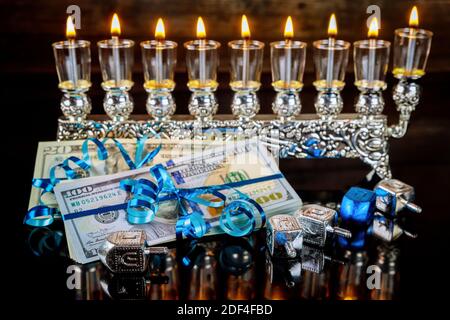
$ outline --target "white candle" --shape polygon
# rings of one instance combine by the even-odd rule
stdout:
[[[68,68],[68,77],[69,79],[72,83],[73,88],[76,88],[78,79],[77,67],[76,50],[75,36],[76,36],[75,28],[73,24],[71,16],[70,15],[67,19],[66,26],[66,36],[68,40],[69,65]]]
[[[243,86],[246,87],[249,80],[249,75],[250,59],[249,55],[250,55],[249,49],[250,43],[250,37],[251,35],[248,23],[247,18],[244,14],[242,17],[241,28],[241,35],[244,40],[243,41],[243,59],[242,78]]]
[[[248,82],[249,76],[249,59],[248,40],[246,39],[244,40],[243,53],[243,86],[246,87]]]
[[[327,68],[326,79],[327,85],[328,87],[332,87],[333,83],[334,63],[334,53],[335,39],[331,36],[328,40],[329,47],[327,57]]]
[[[368,32],[369,41],[368,56],[368,74],[367,76],[368,86],[373,86],[373,83],[375,79],[376,57],[377,42],[376,37],[378,36],[378,32],[379,26],[378,21],[376,17],[374,17],[371,21]]]
[[[415,52],[416,42],[416,32],[415,28],[410,28],[410,36],[408,40],[407,57],[406,66],[406,70],[407,74],[411,74],[413,70],[413,65]]]
[[[416,44],[417,29],[416,28],[418,27],[419,23],[418,11],[416,6],[414,6],[411,11],[409,21],[409,28],[410,26],[409,33],[408,44],[405,70],[407,75],[408,73],[410,76],[413,72],[414,66],[414,60]]]
[[[199,71],[200,83],[203,84],[205,83],[206,79],[206,68],[205,49],[205,40],[203,39],[200,40],[199,51]]]
[[[163,78],[162,74],[163,62],[162,49],[163,47],[160,41],[158,41],[156,48],[156,80],[157,84],[160,84],[162,82]]]
[[[156,47],[156,67],[155,65],[156,73],[156,82],[157,84],[161,84],[163,80],[163,54],[164,44],[163,42],[165,38],[165,29],[164,24],[162,18],[159,18],[157,24],[155,31],[155,38],[157,42]]]
[[[197,24],[196,36],[197,36],[199,43],[198,49],[199,51],[199,78],[200,84],[204,84],[206,81],[206,30],[202,17],[198,17]]]
[[[291,41],[292,40],[288,39],[284,42],[286,42],[285,47],[285,57],[286,61],[285,66],[285,77],[286,85],[289,86],[291,81],[291,59],[292,61],[291,52]]]
[[[326,83],[327,87],[332,87],[333,85],[334,69],[334,56],[335,38],[337,34],[337,24],[335,14],[333,13],[330,17],[328,28],[328,37],[329,35],[328,42],[327,62],[326,77]]]
[[[294,35],[292,19],[289,15],[286,21],[284,32],[285,42],[285,72],[284,70],[285,75],[284,80],[285,78],[286,86],[288,87],[290,86],[291,78],[292,58],[291,53],[292,55],[292,39]]]
[[[120,80],[122,79],[121,74],[120,62],[119,49],[119,39],[117,36],[113,36],[112,39],[113,46],[112,49],[113,59],[115,78],[115,84],[118,88]]]
[[[369,85],[373,82],[374,78],[375,65],[376,49],[376,40],[374,39],[370,39],[369,42],[369,48],[368,67],[368,79]]]
[[[113,18],[111,24],[112,45],[113,67],[115,86],[118,87],[120,86],[119,83],[122,78],[121,71],[120,63],[119,46],[120,46],[119,37],[121,30],[119,19],[116,13],[114,13]]]
[[[74,88],[76,88],[78,79],[77,64],[76,53],[75,48],[75,40],[73,39],[69,39],[69,49],[68,47],[69,55],[69,61],[70,65],[69,72],[69,79],[70,79],[72,83]]]

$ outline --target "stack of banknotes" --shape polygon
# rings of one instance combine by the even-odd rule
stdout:
[[[279,172],[277,164],[265,147],[255,141],[232,143],[217,143],[198,141],[187,142],[164,140],[148,140],[146,146],[147,150],[152,150],[162,142],[161,152],[146,167],[130,170],[113,144],[106,145],[110,155],[106,161],[93,160],[93,168],[85,178],[61,181],[54,190],[55,199],[46,199],[47,202],[55,201],[63,215],[125,203],[130,199],[131,195],[120,189],[120,181],[124,179],[153,179],[149,172],[149,167],[158,163],[165,165],[177,188],[193,188],[241,181],[273,175]],[[178,216],[177,202],[171,201],[161,203],[154,220],[148,224],[133,225],[128,223],[126,210],[115,210],[64,221],[65,230],[70,257],[79,263],[86,263],[98,260],[97,252],[107,235],[112,232],[136,229],[146,230],[148,245],[158,245],[176,240],[175,227]],[[284,178],[245,185],[236,189],[246,194],[259,203],[268,217],[282,213],[294,213],[301,205],[301,200],[294,190]],[[70,156],[81,156],[81,141],[69,142],[44,142],[39,145],[35,173],[35,178],[47,177],[51,167]],[[222,232],[218,225],[221,209],[200,206],[195,210],[200,210],[213,227],[207,235],[212,235]],[[134,140],[120,140],[131,156],[136,148]],[[29,207],[37,204],[39,197],[39,190],[33,190]],[[237,195],[231,190],[227,190],[228,201]]]

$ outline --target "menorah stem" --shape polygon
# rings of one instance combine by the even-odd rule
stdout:
[[[406,134],[411,114],[420,101],[421,89],[420,85],[408,79],[401,79],[398,84],[394,86],[393,91],[393,100],[395,101],[397,108],[400,114],[398,123],[389,127],[388,132],[389,136],[396,138],[402,138]]]
[[[61,100],[60,106],[63,114],[68,120],[72,122],[76,122],[84,120],[91,111],[91,102],[89,98],[85,92],[88,90],[63,90],[64,94]]]
[[[301,109],[301,103],[299,95],[300,90],[286,90],[278,91],[275,100],[272,104],[272,108],[274,112],[282,122],[289,121],[296,117],[300,113]]]
[[[146,110],[155,120],[160,121],[165,121],[169,120],[171,116],[175,113],[176,107],[173,97],[171,93],[172,92],[153,90],[148,90],[148,96],[146,104]]]
[[[134,106],[133,100],[128,91],[122,88],[106,89],[106,93],[103,102],[104,109],[107,115],[115,122],[122,122],[128,119],[133,110]]]
[[[342,111],[343,105],[343,100],[340,94],[341,88],[323,88],[315,87],[318,91],[317,97],[316,97],[314,105],[317,113],[322,119],[327,119],[331,120],[332,118],[337,116]]]

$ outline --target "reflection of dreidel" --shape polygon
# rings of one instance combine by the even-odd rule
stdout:
[[[371,230],[371,234],[375,237],[386,242],[390,242],[394,241],[404,234],[409,237],[416,238],[417,234],[412,233],[400,227],[394,220],[387,218],[380,213],[376,213],[374,217],[373,224]]]
[[[264,291],[264,298],[267,299],[277,300],[290,298],[289,297],[291,293],[288,289],[293,287],[301,281],[302,265],[300,259],[275,259],[266,251],[266,275]]]
[[[376,194],[376,208],[388,216],[393,217],[397,216],[397,213],[405,208],[413,212],[418,213],[422,212],[422,208],[412,202],[415,197],[414,188],[407,184],[395,179],[387,179],[379,182],[374,189]]]
[[[315,246],[304,245],[301,253],[302,269],[316,273],[321,273],[323,270],[326,262],[335,262],[341,264],[345,262],[336,259],[325,254],[323,248],[313,247]]]
[[[351,238],[351,232],[345,229],[335,226],[337,219],[337,213],[335,210],[315,204],[306,205],[299,209],[295,215],[299,222],[303,230],[303,239],[305,243],[321,246],[322,247],[326,245],[327,236],[333,234],[347,238]]]
[[[112,273],[108,273],[101,281],[101,285],[105,293],[114,300],[142,300],[146,299],[150,296],[152,291],[154,292],[156,287],[162,290],[169,280],[167,276],[163,275],[155,276],[156,275],[150,276],[140,273],[128,273],[124,274]],[[163,298],[160,293],[157,297],[153,293],[152,298],[162,299]]]
[[[367,244],[370,235],[370,231],[372,228],[371,226],[366,228],[354,229],[352,231],[352,237],[350,238],[338,237],[338,241],[337,242],[340,248],[350,250],[360,250],[364,248]]]
[[[267,227],[267,233],[266,238],[267,246],[272,257],[279,258],[293,258],[300,257],[301,250],[303,245],[303,232],[299,223],[295,217],[289,215],[281,214],[270,217]]]
[[[301,278],[299,294],[301,298],[308,299],[324,299],[329,298],[331,289],[330,282],[330,272],[331,268],[324,269],[326,262],[335,262],[344,263],[325,254],[323,248],[304,245],[302,251],[301,257],[303,274]]]
[[[141,300],[145,299],[146,295],[146,288],[147,282],[143,274],[117,274],[107,273],[101,281],[101,286],[104,291],[111,299],[116,300]]]

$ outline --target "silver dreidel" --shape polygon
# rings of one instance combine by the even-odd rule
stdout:
[[[381,181],[377,184],[375,188],[376,198],[376,207],[378,210],[391,217],[395,217],[400,210],[406,208],[413,212],[418,213],[422,212],[422,208],[412,202],[414,200],[415,196],[414,188],[411,186],[399,180],[393,179],[387,179]]]
[[[282,214],[276,215],[270,218],[267,228],[267,246],[272,257],[281,258],[295,258],[300,257],[303,241],[303,232],[299,223],[295,217],[289,215]]]
[[[315,204],[309,204],[311,205],[306,205],[299,209],[295,215],[299,222],[303,230],[305,243],[316,245],[323,247],[326,243],[328,233],[334,234],[348,238],[352,236],[351,232],[345,229],[334,226],[335,222],[337,219],[337,213],[335,210]]]
[[[142,230],[134,230],[132,231],[120,231],[109,234],[103,244],[100,248],[98,253],[101,261],[111,271],[115,273],[130,273],[143,272],[146,270],[148,262],[148,256],[151,254],[168,254],[168,247],[146,247],[146,233]]]
[[[398,239],[401,235],[405,234],[407,236],[411,238],[416,238],[417,234],[412,233],[404,229],[397,224],[394,220],[387,218],[380,213],[375,213],[373,222],[371,230],[372,235],[377,238],[385,242],[389,243],[394,241]]]

